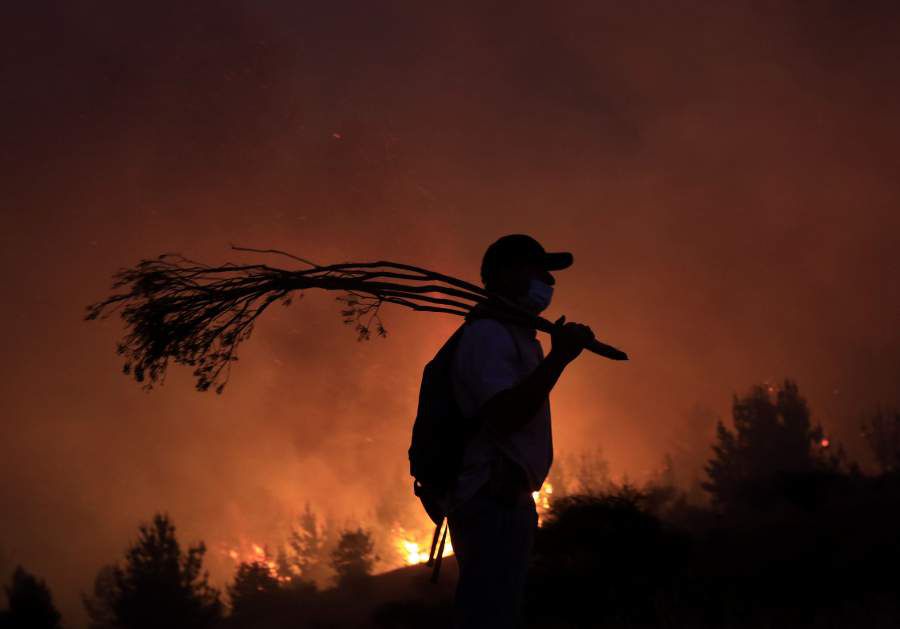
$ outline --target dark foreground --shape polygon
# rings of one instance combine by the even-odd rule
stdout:
[[[848,464],[813,422],[795,384],[787,382],[774,401],[762,386],[734,402],[734,431],[719,423],[703,489],[708,500],[691,501],[664,476],[642,488],[582,482],[580,493],[555,497],[536,538],[524,612],[530,628],[624,628],[875,629],[900,627],[900,412],[878,414],[863,428],[881,470],[876,474],[863,474],[857,464]],[[445,561],[439,584],[429,583],[429,569],[421,565],[372,576],[374,557],[371,535],[363,530],[344,531],[331,546],[321,541],[314,515],[307,509],[302,531],[292,538],[293,556],[283,558],[275,575],[266,563],[241,564],[225,596],[209,586],[202,563],[205,549],[201,544],[182,551],[168,518],[158,515],[152,525],[141,525],[139,541],[128,550],[124,560],[101,570],[85,603],[94,629],[127,629],[426,628],[449,628],[457,566],[452,558]],[[6,589],[10,609],[0,612],[0,628],[57,629],[61,623],[45,584],[19,569]],[[326,564],[337,587],[318,589],[309,577]]]

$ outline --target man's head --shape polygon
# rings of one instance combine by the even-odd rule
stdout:
[[[481,264],[481,279],[486,289],[512,299],[537,314],[549,305],[555,279],[550,271],[568,268],[573,262],[573,255],[568,252],[546,252],[537,240],[525,234],[512,234],[501,237],[487,248]]]

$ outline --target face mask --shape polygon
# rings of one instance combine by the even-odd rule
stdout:
[[[536,314],[546,309],[551,302],[553,291],[553,286],[536,279],[531,279],[529,289],[527,294],[519,300],[520,305],[532,312]]]

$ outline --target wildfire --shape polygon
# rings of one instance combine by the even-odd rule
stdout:
[[[407,530],[398,526],[393,529],[394,545],[406,565],[415,565],[427,562],[433,538],[433,528],[426,526],[415,532]],[[553,492],[553,485],[549,482],[544,482],[540,489],[532,493],[538,513],[538,526],[542,525],[544,514],[549,510]],[[448,535],[442,556],[446,557],[453,553],[452,544]]]
[[[543,522],[543,517],[550,507],[550,503],[553,492],[553,487],[551,483],[546,480],[538,491],[532,492],[532,496],[535,502],[538,514],[538,526],[541,526]]]
[[[388,569],[404,565],[417,565],[427,562],[431,548],[434,530],[427,518],[423,518],[424,521],[421,526],[410,529],[399,526],[395,526],[390,529],[390,540],[396,554],[392,553],[393,559],[387,561]],[[221,545],[221,552],[237,565],[254,563],[264,565],[271,576],[281,582],[291,581],[290,569],[284,569],[266,547],[257,543],[243,540],[236,545]],[[553,485],[549,482],[544,482],[538,491],[532,493],[538,515],[538,526],[542,526],[545,514],[550,510],[554,490]],[[448,534],[441,556],[446,557],[454,553],[451,540]]]
[[[223,552],[237,565],[244,563],[258,563],[266,566],[270,575],[274,578],[281,582],[289,581],[291,577],[280,574],[276,561],[272,557],[266,548],[255,543],[242,544],[237,547],[226,547]]]
[[[406,565],[414,565],[427,562],[433,537],[433,528],[430,532],[426,529],[416,534],[406,530],[400,526],[395,529],[395,546],[403,559]],[[448,534],[443,551],[442,556],[445,557],[453,553],[452,545]]]
[[[406,565],[415,565],[427,562],[433,538],[433,528],[425,526],[416,532],[410,531],[398,526],[394,528],[394,545],[399,554],[403,559]],[[540,489],[532,493],[538,513],[538,526],[542,526],[544,514],[549,510],[553,492],[553,485],[549,482],[544,482]],[[453,553],[452,545],[448,535],[442,556],[446,557]]]

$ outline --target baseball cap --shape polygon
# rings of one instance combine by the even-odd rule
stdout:
[[[509,234],[498,239],[488,247],[482,259],[481,270],[482,281],[486,282],[495,269],[503,265],[529,261],[536,262],[546,270],[562,270],[572,265],[574,260],[572,253],[568,252],[547,252],[537,240],[527,234]]]

